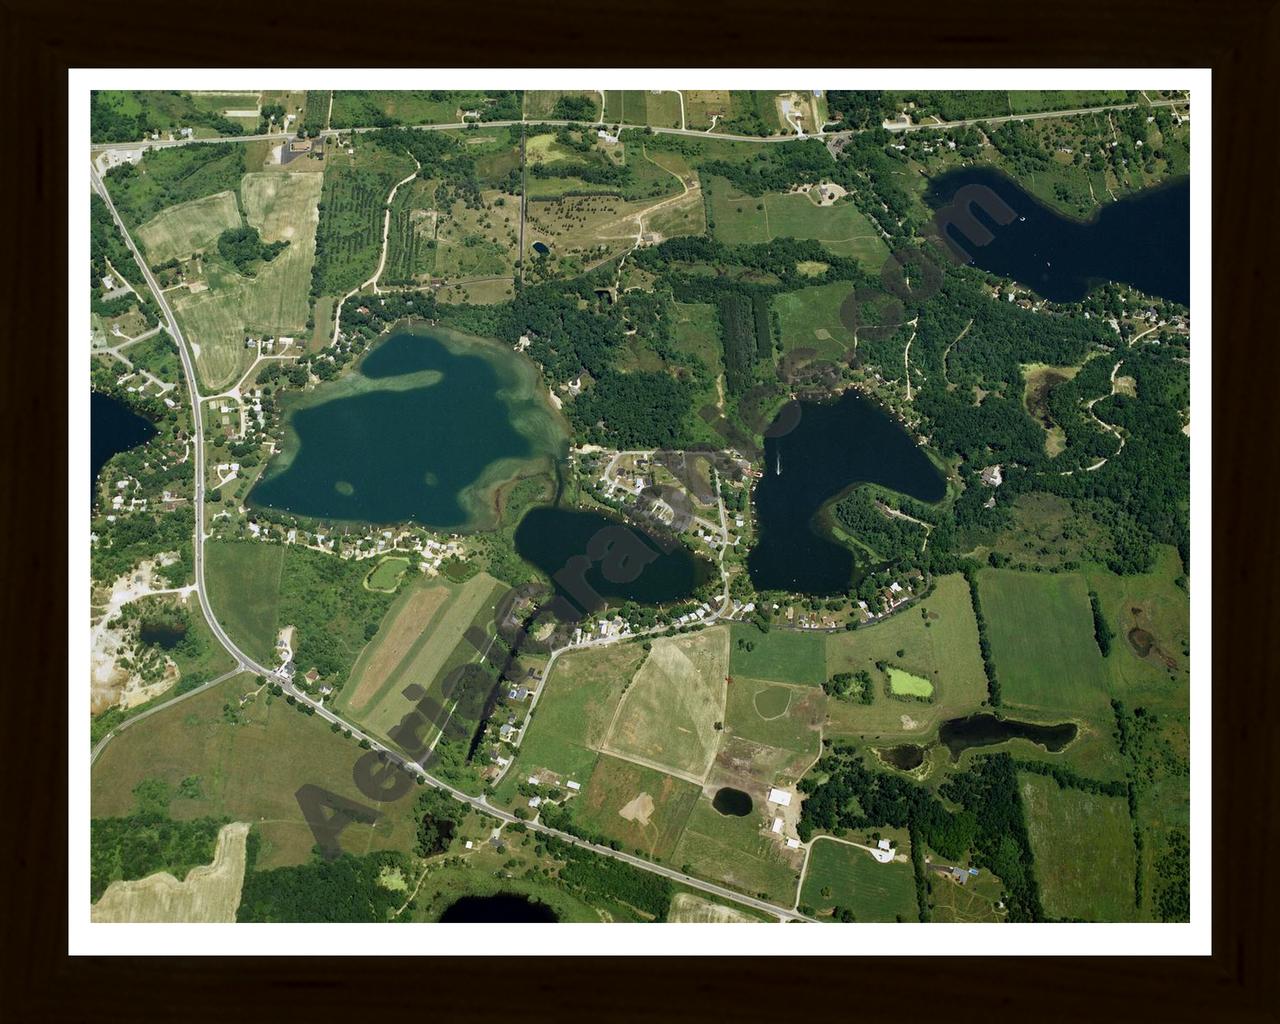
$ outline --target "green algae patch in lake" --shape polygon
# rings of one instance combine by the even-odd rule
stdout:
[[[287,399],[285,447],[250,494],[251,503],[313,518],[386,524],[412,521],[435,528],[478,529],[491,527],[497,519],[495,492],[501,484],[523,474],[549,469],[563,454],[568,440],[564,425],[545,398],[536,367],[501,344],[436,328],[400,328],[369,352],[354,370],[303,395]]]

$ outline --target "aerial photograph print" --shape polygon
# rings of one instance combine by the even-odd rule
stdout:
[[[411,923],[431,951],[475,933],[436,924],[589,924],[590,944],[699,942],[712,933],[770,942],[752,923],[792,924],[780,946],[908,935],[920,951],[950,923],[1037,941],[1007,924],[1191,926],[1192,860],[1192,291],[1206,298],[1193,256],[1192,131],[1209,109],[1175,74],[1064,76],[1089,88],[964,88],[965,75],[920,74],[920,88],[840,89],[875,76],[726,74],[811,87],[767,91],[676,88],[709,75],[509,72],[470,90],[448,72],[293,76],[349,88],[263,89],[247,70],[204,75],[194,89],[180,71],[135,90],[89,72],[71,182],[73,276],[90,266],[87,317],[90,501],[72,495],[72,535],[88,612],[70,687],[82,812],[71,820],[71,920],[103,944],[147,921],[162,949],[195,925]],[[71,339],[73,385],[86,366],[79,331]],[[663,923],[708,923],[721,929],[636,929]]]

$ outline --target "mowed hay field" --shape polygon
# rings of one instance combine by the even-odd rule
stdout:
[[[848,908],[858,922],[880,922],[915,921],[919,920],[913,871],[910,861],[881,864],[866,850],[831,839],[820,838],[814,841],[811,848],[800,900],[823,914],[829,913],[836,907]]]
[[[1019,776],[1019,786],[1044,908],[1051,917],[1111,922],[1135,920],[1136,912],[1134,896],[1135,848],[1126,799],[1061,788],[1052,778],[1028,773]]]
[[[114,880],[91,910],[91,920],[96,923],[109,922],[235,923],[246,866],[246,846],[250,825],[244,822],[226,824],[219,832],[213,862],[193,868],[182,882],[166,871],[132,881]]]
[[[1087,584],[1080,574],[1023,573],[1011,570],[985,569],[978,574],[979,594],[990,637],[992,656],[1000,680],[1003,703],[1052,714],[1110,717],[1109,696],[1103,660],[1095,640]]]
[[[782,237],[816,240],[834,255],[853,257],[869,269],[878,270],[888,256],[888,248],[866,217],[847,198],[822,207],[804,193],[770,193],[754,196],[741,192],[726,179],[712,176],[706,180],[709,218],[714,223],[713,234],[719,240],[730,244],[767,242]]]
[[[722,904],[716,903],[693,893],[681,892],[673,897],[667,920],[672,923],[763,923],[762,919],[754,917],[744,911]]]
[[[482,572],[454,590],[450,599],[388,674],[380,689],[359,709],[349,708],[362,725],[384,738],[411,708],[412,703],[401,693],[406,686],[415,684],[439,697],[439,687],[446,674],[458,665],[478,660],[481,655],[463,637],[473,623],[488,636],[492,636],[493,602],[500,583]]]
[[[242,180],[241,192],[248,223],[259,230],[265,242],[287,240],[291,244],[272,261],[258,266],[255,277],[246,277],[221,267],[207,272],[207,289],[181,295],[172,302],[183,330],[196,349],[196,362],[203,383],[212,388],[233,383],[244,357],[243,340],[246,333],[301,338],[306,329],[319,202],[324,177],[319,174],[264,172],[246,174]]]
[[[721,882],[751,895],[766,894],[767,898],[789,905],[795,897],[803,850],[788,851],[779,837],[768,830],[771,817],[763,803],[762,794],[753,794],[754,807],[752,813],[741,817],[722,814],[713,807],[714,788],[708,787],[691,812],[670,862],[674,866],[691,869],[693,874]]]
[[[134,234],[142,244],[149,264],[158,265],[175,258],[184,259],[199,251],[212,250],[223,231],[241,226],[241,218],[235,194],[229,190],[167,208],[138,228]]]
[[[731,628],[730,672],[731,676],[745,675],[753,678],[820,687],[826,678],[825,635],[785,629],[773,629],[764,634],[753,625],[733,624]]]
[[[639,643],[626,643],[574,651],[559,657],[546,679],[534,713],[519,749],[518,765],[508,773],[507,779],[520,779],[539,769],[547,769],[565,778],[585,783],[596,761],[598,749],[604,741],[622,693],[647,655]]]
[[[245,674],[197,694],[124,730],[105,748],[91,770],[91,813],[95,818],[128,815],[135,809],[134,788],[145,779],[161,778],[176,792],[184,779],[194,775],[199,781],[198,797],[175,796],[168,811],[175,820],[222,816],[256,825],[262,838],[256,867],[263,869],[305,863],[317,842],[294,795],[308,783],[376,809],[381,815],[373,825],[351,823],[340,835],[342,850],[357,855],[381,849],[410,849],[417,829],[412,810],[417,788],[392,803],[371,802],[352,782],[352,767],[363,752],[354,741],[336,733],[319,717],[306,715],[263,688],[239,711],[239,698],[259,688],[253,677]]]
[[[864,670],[872,675],[875,697],[871,705],[828,699],[825,735],[866,738],[922,738],[946,719],[963,716],[978,710],[987,697],[987,683],[979,650],[976,624],[966,580],[959,573],[938,578],[935,592],[922,602],[877,623],[826,637],[826,675]],[[931,682],[935,688],[932,702],[893,699],[884,694],[885,675],[876,668],[877,661],[884,661]]]
[[[644,855],[665,860],[670,857],[699,795],[698,786],[653,769],[607,756],[601,756],[590,779],[570,805],[573,818],[593,831],[620,842],[628,850],[641,851]]]
[[[728,687],[725,715],[725,730],[727,734],[790,751],[816,759],[820,745],[820,729],[825,718],[827,698],[822,691],[812,687],[790,685],[735,675]]]
[[[232,639],[251,657],[265,665],[276,665],[275,644],[279,628],[284,624],[278,622],[281,578],[285,551],[282,545],[248,541],[211,541],[206,542],[206,582],[209,600],[220,623]]]
[[[816,355],[830,359],[839,359],[854,348],[854,334],[845,324],[841,308],[853,293],[853,284],[847,281],[838,281],[777,295],[774,300],[774,309],[778,315],[782,344],[785,352],[812,350]]]
[[[386,682],[412,649],[423,637],[434,616],[452,595],[450,589],[442,584],[411,587],[389,609],[376,637],[361,653],[353,669],[352,683],[343,690],[338,704],[353,711],[360,711],[380,696]]]
[[[609,752],[656,766],[701,783],[714,760],[719,737],[714,723],[723,720],[728,656],[729,630],[718,626],[691,635],[654,639],[651,651],[633,679],[616,712],[604,749]]]

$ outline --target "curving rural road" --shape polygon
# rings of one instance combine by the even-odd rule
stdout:
[[[295,700],[313,708],[318,717],[347,729],[356,741],[363,741],[384,758],[464,803],[509,825],[521,821],[515,815],[489,804],[486,797],[468,795],[426,772],[421,765],[408,759],[339,716],[272,669],[253,660],[234,643],[221,626],[209,602],[205,585],[204,532],[205,482],[201,396],[189,346],[164,295],[126,227],[95,167],[90,167],[92,185],[106,205],[164,315],[166,325],[177,345],[190,398],[193,418],[195,482],[193,503],[195,512],[194,548],[195,586],[201,608],[213,634],[237,662],[237,669],[137,716],[133,722],[168,707],[241,672],[251,672],[276,681]],[[782,920],[813,921],[796,910],[751,897],[630,854],[583,840],[535,821],[523,822],[529,830],[557,837],[565,842],[627,863],[720,898],[756,909]],[[91,753],[91,765],[112,738],[129,725],[128,721],[102,738]]]

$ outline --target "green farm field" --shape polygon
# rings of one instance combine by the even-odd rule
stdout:
[[[543,684],[544,688],[520,746],[517,764],[508,774],[507,779],[521,778],[539,769],[547,769],[561,776],[583,782],[588,778],[613,718],[619,698],[646,656],[640,644],[615,644],[571,652],[559,657]]]
[[[713,808],[711,797],[704,794],[693,808],[670,862],[696,875],[719,881],[751,895],[764,894],[765,898],[789,905],[795,896],[801,862],[798,851],[787,851],[778,836],[769,832],[764,808],[757,799],[754,811],[743,817],[722,814]]]
[[[162,778],[175,793],[186,777],[198,779],[198,796],[173,798],[169,814],[179,820],[210,816],[252,822],[264,839],[256,867],[264,869],[307,862],[316,843],[295,795],[301,786],[312,784],[381,812],[373,826],[353,822],[340,833],[343,850],[358,855],[381,849],[409,849],[416,833],[412,810],[416,789],[393,803],[373,804],[353,785],[352,766],[362,752],[354,741],[334,732],[320,717],[305,715],[281,698],[273,698],[248,675],[241,675],[155,714],[119,734],[105,748],[91,770],[91,807],[94,818],[130,814],[134,805],[133,788],[146,778]],[[238,705],[242,696],[256,689],[257,693],[242,709]]]
[[[828,838],[818,838],[812,844],[800,899],[821,914],[829,914],[836,907],[847,908],[858,922],[918,921],[914,877],[910,862],[879,863],[865,850]]]
[[[282,545],[247,541],[227,541],[211,540],[206,543],[206,578],[210,602],[220,623],[237,645],[261,664],[276,664],[275,645],[279,623],[280,584],[285,550]]]
[[[184,259],[196,252],[213,249],[222,231],[239,227],[242,223],[235,193],[224,191],[217,194],[167,208],[137,229],[136,234],[151,265],[159,265],[176,258]]]
[[[877,623],[826,637],[826,675],[864,670],[871,674],[876,692],[872,705],[828,699],[826,735],[881,739],[924,738],[946,719],[963,716],[978,710],[987,697],[987,684],[979,651],[976,624],[965,579],[959,573],[938,578],[935,592],[922,602]],[[880,660],[934,683],[935,691],[932,702],[890,699],[883,693],[885,676],[875,667]],[[930,616],[927,620],[921,616],[921,607]]]
[[[651,768],[607,756],[601,756],[583,790],[569,805],[575,820],[593,831],[620,842],[627,850],[638,850],[650,857],[665,860],[671,856],[691,811],[699,798],[699,789],[692,784]]]
[[[348,707],[362,725],[384,738],[408,711],[410,704],[400,691],[411,682],[430,692],[451,668],[476,659],[479,655],[463,638],[465,631],[474,623],[485,630],[492,622],[494,592],[500,585],[490,576],[481,572],[453,591],[453,596],[395,666],[391,668],[377,692],[356,708],[354,696]],[[362,653],[358,669],[378,659],[378,650],[371,648]],[[356,685],[345,690],[354,694],[360,692],[358,679]],[[363,654],[369,654],[369,662],[365,662]]]
[[[681,106],[679,93],[671,91],[663,91],[657,94],[644,90],[608,90],[605,94],[605,121],[614,124],[649,125],[657,127],[681,128]]]
[[[714,724],[723,719],[728,661],[729,630],[719,625],[697,633],[673,638],[655,638],[652,648],[620,702],[603,749],[613,754],[660,766],[680,776],[703,781],[715,756],[719,736]]]
[[[993,659],[998,672],[1004,704],[1059,715],[1109,716],[1109,696],[1104,662],[1095,641],[1086,580],[1079,574],[1047,574],[988,569],[979,573],[979,593],[988,627]]]
[[[729,670],[732,676],[744,675],[752,678],[819,687],[826,678],[825,635],[773,628],[767,633],[762,633],[752,625],[735,623],[731,627],[730,659]],[[746,650],[749,643],[753,649]]]
[[[1132,827],[1125,799],[1061,788],[1053,778],[1027,773],[1019,776],[1019,787],[1045,910],[1052,917],[1096,921],[1126,921],[1135,919],[1134,883],[1135,853]]]
[[[243,339],[246,333],[300,337],[306,329],[321,181],[319,174],[261,173],[245,174],[242,184],[242,195],[248,223],[259,230],[264,241],[289,241],[289,245],[272,261],[259,266],[255,277],[245,277],[221,266],[207,268],[205,290],[183,294],[174,301],[175,312],[196,353],[196,364],[203,382],[210,387],[220,387],[235,381],[244,357]]]
[[[853,333],[845,326],[841,311],[842,304],[853,294],[853,284],[847,281],[839,281],[776,295],[773,308],[778,314],[783,351],[812,350],[820,357],[838,360],[855,347]]]
[[[820,729],[825,718],[826,695],[814,687],[789,685],[735,675],[728,688],[725,712],[725,730],[727,734],[805,755],[811,760],[817,758],[820,746]]]
[[[592,119],[599,115],[601,100],[599,91],[577,90],[526,90],[524,94],[524,114],[527,119],[548,119],[553,117],[556,104],[561,97],[581,97],[590,101],[593,112]]]
[[[828,206],[820,206],[803,193],[767,193],[762,196],[752,196],[740,192],[724,178],[710,177],[704,183],[707,192],[709,218],[714,223],[713,234],[718,240],[731,244],[768,242],[780,237],[817,240],[833,254],[853,257],[872,270],[878,270],[888,255],[888,248],[865,216],[847,199]]]

